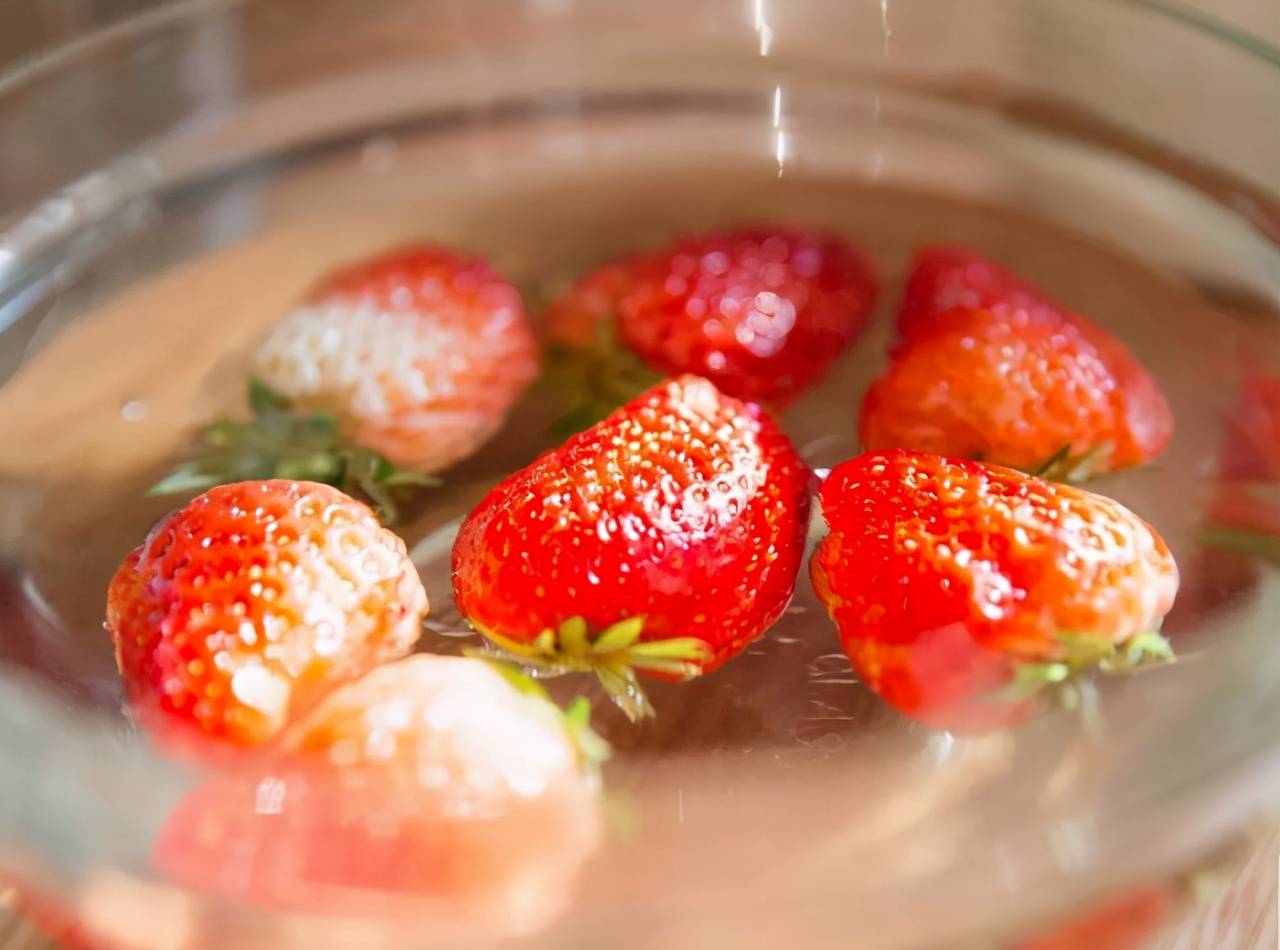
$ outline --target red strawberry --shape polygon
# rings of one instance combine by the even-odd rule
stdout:
[[[1080,316],[1062,310],[1029,286],[991,263],[959,249],[931,248],[918,255],[899,316],[902,339],[892,354],[890,368],[870,387],[861,410],[861,436],[866,449],[901,447],[990,461],[1036,471],[1053,459],[1055,476],[1080,477],[1151,461],[1164,449],[1172,429],[1172,413],[1157,384],[1120,343]]]
[[[1217,529],[1228,532],[1237,531],[1255,536],[1259,547],[1257,553],[1280,559],[1280,483],[1244,482],[1226,482],[1219,484],[1209,510],[1209,523]]]
[[[1228,548],[1250,555],[1280,562],[1280,379],[1254,375],[1246,379],[1235,405],[1226,420],[1226,433],[1215,494],[1210,504],[1202,539],[1215,548]]]
[[[911,264],[898,316],[898,331],[904,336],[910,335],[917,327],[944,313],[957,309],[976,309],[1001,310],[1007,313],[1027,310],[1053,322],[1062,311],[1046,299],[1040,291],[995,263],[961,247],[938,245],[927,247],[918,252]]]
[[[725,393],[737,398],[779,403],[790,400],[812,385],[849,346],[868,320],[877,285],[869,261],[841,237],[827,232],[776,226],[763,226],[685,237],[660,250],[630,257],[593,271],[550,307],[546,319],[551,341],[578,350],[593,348],[604,333],[604,354],[597,352],[590,394],[610,408],[617,404],[619,376],[628,375],[623,367],[608,362],[613,337],[656,372],[666,374],[692,373],[710,379]]]
[[[1219,476],[1227,480],[1280,483],[1280,378],[1254,374],[1245,379],[1235,405],[1226,420],[1227,438],[1223,450]]]
[[[836,624],[855,669],[889,704],[927,723],[948,728],[981,728],[1026,709],[1019,699],[1088,667],[1117,671],[1147,659],[1167,658],[1169,649],[1156,631],[1175,598],[1179,572],[1163,541],[1149,526],[1116,502],[1070,486],[1047,482],[1010,469],[900,450],[867,454],[835,467],[821,490],[821,503],[830,531],[809,563],[813,584]],[[1002,691],[1013,708],[990,701]]]
[[[737,654],[775,622],[792,596],[806,533],[810,473],[778,426],[760,408],[723,396],[708,381],[688,376],[657,386],[497,486],[462,524],[453,552],[454,591],[460,611],[491,641],[531,662],[562,669],[593,669],[632,716],[649,711],[635,680],[635,670],[670,677],[692,677],[714,669]]]
[[[427,606],[425,591],[400,539],[379,525],[369,508],[326,485],[276,480],[215,487],[160,522],[122,564],[108,591],[107,621],[128,698],[144,724],[165,733],[195,729],[206,736],[246,747],[273,739],[292,717],[312,706],[332,689],[383,661],[407,654],[417,639]]]
[[[176,881],[212,893],[282,909],[324,913],[390,912],[393,896],[437,898],[437,905],[415,906],[417,917],[427,914],[434,934],[451,925],[519,933],[545,923],[568,903],[577,871],[598,842],[600,823],[596,781],[582,766],[572,737],[557,710],[546,701],[522,694],[485,662],[463,658],[419,655],[381,667],[335,693],[284,735],[282,756],[269,771],[260,766],[219,777],[197,787],[170,815],[153,854],[158,867]]]
[[[273,329],[254,355],[253,423],[217,423],[206,432],[202,454],[157,486],[160,491],[178,491],[247,478],[303,478],[366,491],[381,504],[391,507],[383,487],[418,482],[407,474],[436,472],[471,454],[497,431],[511,406],[538,373],[538,350],[518,293],[484,261],[438,247],[423,245],[397,249],[332,274]]]

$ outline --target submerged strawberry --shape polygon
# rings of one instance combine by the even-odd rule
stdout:
[[[1252,374],[1244,380],[1237,398],[1225,421],[1226,439],[1223,448],[1219,474],[1221,478],[1235,482],[1280,483],[1280,377]]]
[[[249,747],[273,739],[294,716],[312,706],[331,690],[383,661],[407,654],[416,642],[427,606],[425,591],[400,539],[380,526],[368,507],[325,485],[274,480],[217,486],[162,520],[124,561],[108,588],[107,620],[128,699],[144,725],[164,736],[193,730],[212,739]]]
[[[550,702],[520,692],[485,662],[465,658],[419,655],[381,667],[333,694],[285,734],[275,767],[230,774],[197,787],[170,816],[154,852],[159,869],[180,883],[220,895],[284,909],[321,913],[360,913],[387,910],[378,900],[393,896],[435,898],[438,903],[413,911],[436,926],[484,927],[506,933],[523,932],[543,924],[568,904],[577,872],[599,841],[600,821],[597,782],[581,760],[573,732]]]
[[[462,524],[453,551],[454,593],[461,612],[493,643],[527,661],[552,669],[591,669],[633,717],[648,712],[635,672],[683,678],[711,671],[744,649],[779,617],[793,593],[807,528],[809,472],[777,425],[758,407],[723,396],[707,380],[686,376],[657,386],[497,486]]]
[[[364,492],[388,510],[393,510],[390,488],[421,483],[423,474],[439,471],[471,454],[497,431],[510,407],[538,373],[538,349],[517,292],[484,261],[441,248],[424,245],[397,249],[332,274],[273,329],[254,354],[251,399],[256,418],[251,423],[219,422],[206,430],[202,452],[159,485],[159,491],[183,491],[241,479],[279,477],[309,479]]]
[[[888,703],[923,722],[949,729],[981,729],[1023,715],[1038,690],[1093,668],[1117,672],[1172,655],[1157,630],[1178,588],[1178,570],[1164,542],[1146,523],[1114,501],[1070,486],[1047,482],[1010,469],[906,451],[872,452],[835,467],[821,490],[822,509],[830,530],[810,561],[813,586],[834,620],[855,669]]]
[[[1280,483],[1244,482],[1220,482],[1210,505],[1203,538],[1214,546],[1227,548],[1280,562]]]
[[[875,297],[876,283],[869,261],[843,238],[827,232],[779,226],[764,226],[684,237],[668,247],[623,259],[592,272],[549,308],[546,324],[551,342],[578,352],[579,384],[599,417],[635,393],[628,388],[637,377],[635,366],[616,352],[621,345],[650,369],[663,375],[689,373],[708,378],[728,396],[780,404],[794,398],[814,383],[848,347],[866,323]]]
[[[960,249],[926,248],[916,259],[899,317],[902,339],[891,355],[890,367],[869,389],[861,410],[861,436],[866,449],[899,447],[997,462],[1069,481],[1150,461],[1162,452],[1172,432],[1172,414],[1157,384],[1121,343],[1082,317],[1059,308],[1033,288],[991,263]]]
[[[1213,547],[1231,549],[1253,556],[1280,562],[1280,379],[1254,375],[1246,379],[1225,423],[1226,437],[1213,496],[1202,532],[1202,540]]]
[[[1063,313],[1039,290],[994,262],[961,247],[937,244],[920,250],[911,263],[897,319],[898,332],[907,337],[923,324],[944,313],[958,309],[1002,310],[1007,313],[1026,311],[1052,321]]]

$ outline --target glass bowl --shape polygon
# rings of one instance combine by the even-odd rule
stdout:
[[[303,916],[222,900],[167,884],[149,858],[159,827],[195,774],[153,753],[128,724],[102,619],[105,586],[118,561],[173,503],[144,493],[204,420],[239,410],[246,353],[263,329],[333,264],[412,237],[433,238],[486,253],[535,303],[608,254],[700,227],[777,218],[827,225],[853,236],[880,264],[886,290],[875,329],[782,423],[818,469],[857,453],[856,400],[884,357],[890,313],[911,251],[924,242],[960,242],[998,258],[1123,338],[1162,381],[1177,412],[1177,435],[1162,462],[1099,483],[1159,527],[1180,560],[1185,586],[1166,629],[1183,659],[1173,667],[1100,686],[1101,729],[1059,712],[1007,733],[967,738],[920,727],[884,708],[855,679],[805,582],[783,621],[744,657],[699,683],[655,687],[658,723],[635,729],[598,703],[600,727],[617,749],[605,780],[629,820],[590,862],[567,913],[520,945],[566,947],[999,947],[1108,898],[1235,863],[1273,815],[1280,772],[1280,582],[1266,559],[1205,545],[1203,531],[1231,409],[1245,380],[1280,373],[1280,53],[1172,4],[1114,0],[737,0],[474,0],[202,0],[167,4],[93,30],[0,76],[0,603],[0,868],[98,938],[123,946],[485,946],[503,939],[490,931],[424,927],[419,911]],[[531,396],[492,446],[447,474],[447,484],[402,527],[435,607],[423,648],[456,651],[467,635],[451,604],[446,555],[459,518],[502,476],[551,443],[545,406]],[[1193,938],[1226,947],[1217,916]],[[1160,939],[1179,939],[1182,904]]]

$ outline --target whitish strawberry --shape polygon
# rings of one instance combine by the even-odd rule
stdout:
[[[422,245],[397,249],[333,273],[271,331],[253,357],[251,399],[256,418],[250,423],[218,422],[205,431],[201,453],[156,487],[158,491],[183,491],[235,480],[280,477],[318,481],[369,494],[390,516],[394,511],[391,488],[422,483],[424,474],[439,471],[473,453],[499,429],[510,407],[538,373],[538,349],[516,290],[482,260],[439,247]]]
[[[470,943],[478,932],[523,933],[547,922],[571,901],[576,874],[599,841],[600,817],[596,780],[582,761],[574,732],[545,699],[523,693],[482,660],[418,655],[380,668],[338,691],[285,735],[281,757],[269,768],[259,765],[209,781],[190,794],[169,817],[154,856],[162,871],[188,886],[273,907],[317,913],[381,913],[390,897],[435,899],[415,912],[436,933],[457,926]]]

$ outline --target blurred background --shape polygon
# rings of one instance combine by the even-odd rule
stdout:
[[[92,23],[100,23],[166,5],[174,0],[0,0],[0,67],[34,51],[64,42]],[[1280,0],[1182,0],[1181,6],[1212,15],[1280,45]]]

